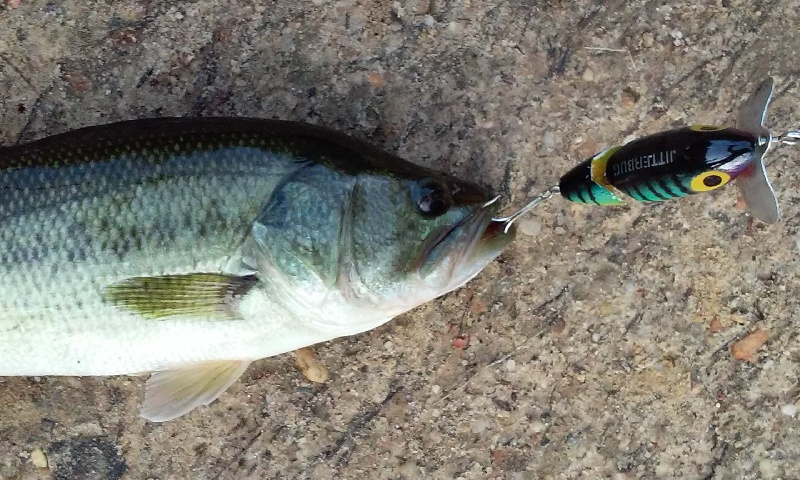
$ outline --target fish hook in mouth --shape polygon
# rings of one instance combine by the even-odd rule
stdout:
[[[517,211],[505,217],[496,217],[492,219],[492,222],[504,226],[503,233],[507,234],[512,225],[518,218],[532,210],[544,201],[548,199],[555,194],[561,193],[559,185],[555,185],[536,196],[527,204]],[[495,198],[486,204],[487,206],[497,200],[499,197]]]
[[[411,266],[417,270],[421,269],[426,259],[453,234],[459,231],[462,226],[469,225],[469,230],[466,234],[466,238],[470,239],[465,244],[463,250],[458,256],[458,261],[460,261],[470,253],[478,242],[486,236],[486,231],[493,222],[492,221],[490,209],[485,208],[494,203],[500,197],[495,198],[487,202],[479,209],[472,212],[458,222],[448,225],[443,225],[429,235],[425,241],[419,255]]]

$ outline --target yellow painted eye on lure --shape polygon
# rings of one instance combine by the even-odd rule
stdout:
[[[729,174],[721,171],[708,171],[700,174],[693,178],[690,183],[691,189],[696,192],[707,192],[718,188],[728,183],[731,178]]]

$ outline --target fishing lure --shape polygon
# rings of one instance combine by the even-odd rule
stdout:
[[[559,183],[534,198],[522,209],[507,217],[494,219],[508,226],[519,217],[556,193],[573,202],[601,205],[623,204],[622,193],[640,202],[656,202],[714,190],[735,180],[747,208],[755,217],[766,223],[774,223],[780,218],[780,211],[774,192],[765,171],[764,156],[772,143],[794,144],[800,137],[800,131],[790,131],[774,137],[764,125],[766,113],[774,88],[774,79],[767,77],[740,110],[735,127],[696,125],[662,132],[637,139],[624,145],[609,148],[582,162],[561,177]]]

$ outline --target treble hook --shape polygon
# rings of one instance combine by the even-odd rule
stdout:
[[[533,209],[541,203],[556,194],[560,192],[560,188],[558,185],[554,185],[545,191],[533,197],[531,201],[519,210],[512,214],[505,217],[495,218],[492,219],[493,222],[499,222],[505,224],[503,233],[508,233],[508,230],[516,219]]]

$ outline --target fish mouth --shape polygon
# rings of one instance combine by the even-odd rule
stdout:
[[[481,223],[482,232],[479,235],[475,234],[475,240],[469,251],[469,255],[472,262],[483,262],[487,263],[495,258],[507,248],[516,236],[517,228],[516,224],[498,220],[494,218],[497,209],[493,209],[487,212],[487,217]]]
[[[425,264],[437,251],[444,247],[445,243],[450,241],[452,236],[465,224],[473,220],[476,212],[475,211],[458,222],[451,224],[441,226],[427,237],[414,266],[415,270],[421,270]]]
[[[491,215],[486,207],[481,207],[470,214],[459,222],[449,226],[436,237],[433,249],[452,239],[451,236],[461,232],[462,227],[466,226],[467,230],[464,234],[465,238],[472,239],[465,250],[467,254],[483,236],[482,230],[485,230],[491,222]]]
[[[498,238],[502,238],[504,236],[508,236],[513,237],[516,231],[516,224],[510,224],[505,221],[501,221],[493,218],[486,226],[484,231],[481,237],[481,241],[485,242],[489,242]]]
[[[478,263],[483,263],[481,267],[499,255],[514,237],[515,228],[505,231],[505,223],[494,221],[493,218],[499,208],[490,202],[477,209],[458,222],[440,227],[440,229],[430,234],[418,258],[417,265],[418,269],[422,269],[429,260],[436,257],[440,261],[451,260],[450,268],[451,274],[455,274],[456,270]]]

